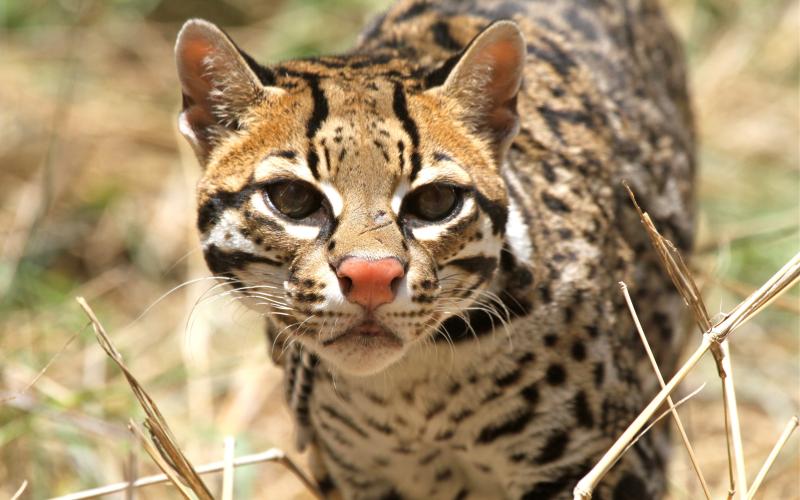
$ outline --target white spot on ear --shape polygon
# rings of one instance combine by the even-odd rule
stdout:
[[[327,198],[330,204],[333,211],[334,216],[338,217],[341,213],[343,209],[343,200],[340,194],[336,188],[327,182],[322,182],[320,185],[322,191]]]
[[[520,210],[513,198],[509,198],[509,208],[508,219],[506,229],[506,236],[509,244],[514,255],[519,261],[526,262],[530,262],[532,250],[532,245],[530,240],[529,229],[523,218]]]

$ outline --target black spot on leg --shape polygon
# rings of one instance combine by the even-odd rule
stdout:
[[[560,385],[564,383],[567,375],[565,370],[562,365],[558,364],[551,364],[547,369],[546,374],[546,378],[547,382],[551,385],[556,386]]]
[[[538,288],[538,292],[541,299],[543,303],[548,303],[552,302],[553,299],[552,294],[550,290],[546,285],[543,285]]]
[[[652,322],[656,327],[661,337],[665,342],[669,342],[671,340],[673,333],[670,320],[668,316],[660,312],[654,312],[652,318]]]
[[[581,390],[576,395],[573,401],[573,411],[578,425],[585,428],[590,428],[594,427],[594,418],[585,392]]]
[[[645,484],[641,478],[630,473],[626,473],[620,480],[614,488],[613,496],[613,500],[640,500],[649,498],[649,493]]]
[[[541,198],[547,208],[551,211],[555,213],[562,214],[571,212],[571,208],[563,201],[560,199],[548,194],[547,192],[542,192]]]
[[[452,478],[452,470],[448,468],[446,468],[436,473],[435,478],[436,482],[442,482]]]
[[[562,457],[569,443],[569,435],[563,431],[554,431],[548,438],[544,445],[535,459],[536,464],[546,464],[557,460]]]
[[[581,361],[585,360],[586,356],[586,349],[584,344],[581,340],[577,340],[572,344],[571,354],[574,360]]]
[[[529,422],[533,419],[534,415],[533,410],[526,408],[502,422],[489,424],[481,430],[475,444],[488,444],[501,437],[518,434],[523,431]]]
[[[520,377],[522,373],[522,369],[517,368],[502,376],[496,378],[495,381],[496,385],[500,387],[505,387],[511,385],[517,381]]]
[[[558,180],[553,166],[547,161],[543,161],[541,164],[542,170],[543,175],[549,183],[554,183]]]
[[[595,386],[596,388],[600,388],[603,384],[605,375],[605,365],[601,362],[599,362],[594,365],[593,374]]]
[[[531,406],[535,406],[539,400],[539,391],[537,386],[535,383],[527,386],[523,388],[520,392],[520,394],[525,401]]]

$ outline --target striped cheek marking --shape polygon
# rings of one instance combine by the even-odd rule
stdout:
[[[474,200],[470,197],[465,199],[459,214],[455,217],[449,220],[444,224],[431,224],[419,227],[413,228],[412,233],[417,240],[426,241],[435,240],[441,237],[442,233],[448,229],[448,228],[457,224],[465,217],[470,216],[476,208]]]
[[[212,228],[206,235],[203,242],[205,247],[212,245],[221,250],[230,251],[243,251],[257,255],[263,253],[261,249],[253,242],[242,234],[239,228],[241,223],[241,215],[236,209],[226,209],[222,215]]]
[[[263,195],[259,192],[252,194],[250,201],[253,208],[257,210],[265,216],[270,218],[283,227],[287,234],[297,239],[311,240],[316,238],[320,232],[320,228],[316,226],[293,223],[283,218],[279,218],[275,216],[274,211],[267,206]]]

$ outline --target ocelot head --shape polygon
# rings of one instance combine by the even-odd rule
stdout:
[[[221,30],[206,21],[188,21],[177,38],[176,57],[184,101],[178,124],[204,168],[198,187],[198,229],[209,270],[234,287],[239,297],[274,321],[282,344],[296,340],[340,371],[355,374],[376,373],[399,359],[414,345],[448,333],[443,322],[481,304],[499,263],[508,215],[508,200],[500,164],[517,130],[516,96],[521,84],[525,45],[517,25],[507,21],[490,24],[465,49],[427,68],[393,50],[285,62],[267,67],[258,65]]]

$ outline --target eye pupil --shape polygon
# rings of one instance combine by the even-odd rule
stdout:
[[[459,198],[456,189],[451,186],[435,184],[419,188],[416,192],[411,195],[407,207],[408,212],[412,215],[426,221],[432,222],[442,220],[449,216],[456,207]]]
[[[297,181],[284,181],[269,185],[266,190],[268,198],[274,207],[283,214],[294,219],[303,219],[317,211],[321,206],[322,198],[318,191],[306,183]]]

